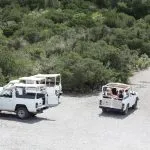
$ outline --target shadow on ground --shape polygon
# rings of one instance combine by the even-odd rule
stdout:
[[[71,97],[82,98],[86,98],[96,96],[100,96],[101,92],[102,91],[97,91],[95,92],[91,93],[93,92],[89,93],[82,94],[76,93],[71,93],[63,94],[63,97]]]
[[[56,120],[44,118],[42,117],[36,117],[38,116],[32,117],[27,118],[29,119],[22,120],[18,118],[17,117],[15,114],[1,113],[0,114],[0,120],[14,121],[28,124],[32,124],[37,123],[41,121],[56,121]]]
[[[112,118],[117,119],[124,119],[128,117],[130,115],[134,114],[134,112],[138,109],[129,109],[129,111],[127,115],[124,115],[120,112],[110,111],[103,113],[105,112],[100,113],[99,116],[100,117]]]

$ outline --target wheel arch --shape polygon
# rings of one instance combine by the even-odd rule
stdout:
[[[21,104],[17,104],[15,108],[15,110],[16,112],[18,108],[23,107],[27,109],[28,110],[26,106],[27,105]]]

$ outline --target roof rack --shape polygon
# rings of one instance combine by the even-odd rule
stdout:
[[[113,83],[109,83],[105,85],[106,87],[115,88],[128,89],[130,88],[130,85],[121,83],[115,83],[111,82]]]

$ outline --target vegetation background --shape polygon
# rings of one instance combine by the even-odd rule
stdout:
[[[70,0],[0,0],[0,85],[2,86],[10,80],[22,76],[27,76],[39,73],[61,73],[63,81],[63,89],[71,91],[83,92],[96,89],[103,84],[110,81],[127,82],[129,77],[132,73],[134,71],[147,68],[150,63],[150,0]]]

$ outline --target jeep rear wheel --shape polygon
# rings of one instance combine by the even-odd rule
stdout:
[[[17,109],[16,113],[18,118],[23,119],[25,119],[29,117],[29,113],[27,109],[25,107],[21,107]]]

